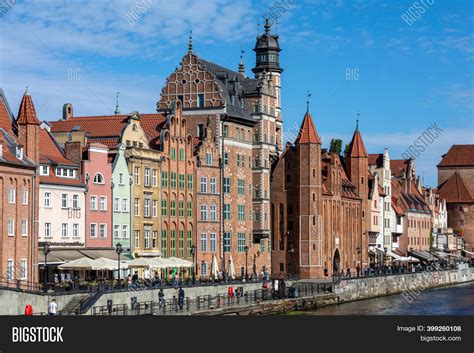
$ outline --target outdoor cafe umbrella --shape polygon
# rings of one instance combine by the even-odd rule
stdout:
[[[66,270],[97,270],[108,269],[106,264],[102,263],[102,262],[85,257],[74,260],[73,260],[59,266],[58,267],[59,269]]]
[[[118,270],[118,261],[113,260],[108,258],[102,257],[98,258],[95,260],[98,261],[104,264],[108,270]],[[128,264],[126,262],[122,261],[120,263],[120,269],[126,269],[128,268]]]
[[[230,278],[234,279],[236,275],[235,272],[234,264],[233,260],[232,255],[230,255],[229,262],[229,270],[228,270]]]
[[[193,265],[193,263],[189,261],[182,259],[174,257],[170,257],[170,258],[165,259],[171,262],[169,263],[172,264],[168,267],[175,267],[180,268],[178,267],[185,268],[192,267]]]
[[[211,269],[211,275],[215,280],[216,278],[217,280],[219,271],[218,266],[217,259],[215,255],[214,254],[212,258]]]
[[[174,267],[177,265],[172,261],[171,261],[168,259],[158,257],[152,259],[152,263],[151,267],[161,269],[172,267]]]

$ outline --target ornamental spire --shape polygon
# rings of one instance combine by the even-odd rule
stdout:
[[[192,36],[192,26],[190,26],[190,31],[188,47],[188,53],[191,54],[193,53],[193,49]]]
[[[119,100],[119,96],[120,92],[116,92],[116,104],[115,111],[115,115],[119,115],[120,113]]]
[[[245,53],[244,49],[243,51],[241,46],[240,56],[240,60],[239,65],[238,72],[244,75],[245,77],[245,66],[243,60],[243,54]]]

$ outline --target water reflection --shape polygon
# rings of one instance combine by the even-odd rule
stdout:
[[[410,303],[402,295],[397,295],[365,300],[320,308],[310,312],[306,312],[303,314],[316,315],[474,315],[474,283],[470,283],[436,289],[426,290]]]

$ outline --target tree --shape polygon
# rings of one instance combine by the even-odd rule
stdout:
[[[342,140],[340,139],[332,139],[330,143],[330,152],[335,152],[333,153],[339,154],[341,153],[342,145]]]
[[[344,157],[347,157],[349,153],[350,148],[350,144],[346,144],[344,152]]]

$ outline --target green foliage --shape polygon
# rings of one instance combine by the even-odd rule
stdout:
[[[340,154],[342,149],[342,140],[340,139],[332,139],[330,143],[330,152],[333,152],[337,154]]]

